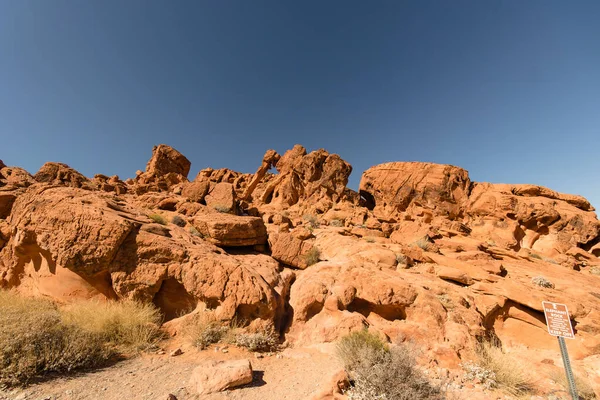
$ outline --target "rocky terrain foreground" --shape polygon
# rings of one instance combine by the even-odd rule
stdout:
[[[193,180],[187,180],[191,162],[174,148],[156,145],[147,166],[132,179],[97,175],[90,179],[64,164],[47,162],[36,174],[0,163],[0,287],[65,302],[77,299],[130,299],[154,303],[164,316],[166,330],[177,340],[182,321],[200,310],[221,321],[242,321],[251,329],[275,329],[287,347],[286,355],[253,361],[264,370],[266,384],[205,398],[309,399],[317,394],[339,367],[330,352],[318,352],[350,332],[367,327],[393,343],[406,343],[418,350],[418,363],[432,378],[457,383],[464,398],[496,398],[476,384],[464,384],[461,365],[472,358],[479,338],[494,337],[536,375],[540,394],[550,394],[555,388],[547,378],[552,371],[563,373],[557,340],[547,333],[541,301],[567,303],[576,337],[567,343],[575,372],[600,389],[600,224],[589,201],[580,196],[564,194],[539,186],[471,182],[467,171],[455,166],[413,162],[394,162],[374,166],[363,173],[358,193],[346,187],[352,167],[339,156],[320,149],[309,153],[300,144],[281,155],[269,149],[254,175],[224,169],[200,171]],[[170,389],[166,385],[147,397],[143,387],[122,398],[163,398],[187,382],[196,361],[186,353],[180,358],[162,357],[178,366],[157,367],[161,377],[181,368]],[[124,379],[138,368],[149,368],[156,357],[148,356],[89,375],[99,377],[115,368],[124,370],[110,379]],[[84,376],[61,385],[62,398],[85,398],[85,394],[69,397],[63,393],[81,390],[67,387]],[[56,382],[36,392],[21,398],[41,398]],[[343,398],[330,392],[319,399]],[[308,358],[313,357],[317,366],[302,360]],[[95,394],[87,398],[114,398]]]

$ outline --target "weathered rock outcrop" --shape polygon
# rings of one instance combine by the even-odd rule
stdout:
[[[423,209],[428,210],[437,215],[442,215],[452,219],[460,217],[469,195],[470,187],[470,180],[467,171],[456,166],[416,162],[391,162],[372,167],[365,171],[361,179],[359,191],[365,202],[367,208],[374,210],[376,214],[393,217],[411,208]]]
[[[542,299],[568,304],[577,337],[570,345],[574,361],[582,366],[600,351],[600,258],[600,224],[590,203],[580,196],[561,194],[541,186],[473,183],[463,168],[427,163],[387,163],[366,170],[360,185],[362,204],[346,184],[352,167],[338,156],[319,149],[310,153],[299,144],[281,156],[270,149],[255,174],[244,174],[227,169],[203,169],[191,183],[187,179],[191,163],[182,155],[166,145],[156,146],[145,172],[138,171],[136,178],[122,181],[116,176],[95,175],[92,181],[62,163],[46,163],[34,177],[22,169],[0,165],[0,287],[67,301],[73,298],[129,298],[156,304],[168,321],[190,310],[205,311],[221,321],[235,319],[254,328],[274,327],[290,345],[332,342],[351,331],[368,327],[395,343],[409,341],[422,347],[421,359],[433,366],[457,367],[471,353],[478,337],[495,335],[506,348],[518,348],[534,361],[556,345],[545,329],[541,308]],[[267,172],[275,166],[277,174]]]
[[[588,250],[600,239],[600,224],[589,202],[579,196],[563,195],[538,186],[522,185],[490,184],[483,183],[474,186],[466,211],[470,219],[467,224],[472,230],[472,236],[491,239],[497,244],[517,250],[525,248],[549,255],[565,254],[571,247],[580,247]]]
[[[38,182],[47,183],[55,185],[61,185],[74,187],[78,188],[85,187],[89,188],[90,180],[80,173],[67,165],[62,163],[48,162],[43,165],[38,172],[34,175],[34,179]]]
[[[277,161],[276,166],[279,173],[275,178],[270,181],[260,195],[260,202],[267,204],[274,204],[284,206],[292,206],[301,201],[317,203],[325,201],[324,205],[328,210],[334,202],[339,201],[344,193],[349,176],[352,170],[350,165],[335,154],[330,154],[322,149],[307,154],[304,146],[296,145],[293,149],[289,150]]]
[[[179,152],[171,147],[161,144],[153,148],[153,154],[146,167],[146,173],[155,176],[161,176],[173,173],[181,175],[186,179],[191,166],[191,162]]]
[[[169,191],[174,186],[187,182],[187,177],[191,164],[189,160],[176,150],[166,145],[161,144],[153,148],[152,156],[147,164],[145,172],[138,171],[134,180],[135,186],[134,192],[139,195],[149,192]]]
[[[211,214],[201,215],[194,218],[193,224],[200,234],[207,240],[219,246],[229,247],[244,246],[251,246],[263,244],[267,243],[267,234],[265,226],[262,219],[257,217],[241,216],[236,216],[224,213],[213,213]]]

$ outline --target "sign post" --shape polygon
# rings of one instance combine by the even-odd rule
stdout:
[[[573,400],[578,400],[579,398],[574,379],[566,345],[564,338],[574,339],[574,335],[568,310],[565,304],[546,302],[542,302],[542,303],[548,330],[549,334],[558,338],[559,345],[571,396]]]

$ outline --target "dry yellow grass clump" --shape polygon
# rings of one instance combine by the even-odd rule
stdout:
[[[22,297],[12,291],[0,291],[0,386],[13,386],[26,384],[32,380],[53,372],[68,372],[77,369],[94,367],[105,363],[116,354],[128,352],[150,346],[158,336],[159,313],[150,306],[127,301],[99,303],[95,302],[84,302],[61,307],[46,299]]]
[[[515,359],[512,355],[504,352],[500,346],[493,342],[486,341],[479,344],[477,348],[478,364],[485,370],[493,372],[493,382],[492,387],[496,387],[516,396],[524,395],[535,392],[535,386],[530,375],[525,369],[519,361]]]

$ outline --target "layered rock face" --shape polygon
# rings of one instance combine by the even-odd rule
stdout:
[[[332,342],[351,331],[368,327],[396,343],[408,341],[422,347],[422,362],[455,368],[472,352],[478,338],[495,335],[506,348],[519,348],[534,368],[556,345],[545,330],[541,301],[554,301],[568,304],[577,336],[569,347],[576,362],[589,366],[600,349],[600,224],[589,201],[579,196],[561,194],[540,186],[474,183],[463,168],[428,163],[394,162],[372,167],[363,174],[358,194],[345,187],[352,167],[338,156],[321,149],[309,153],[299,144],[281,156],[272,149],[266,152],[255,174],[245,174],[225,169],[200,171],[193,181],[187,181],[191,162],[176,150],[164,145],[156,146],[145,171],[126,181],[98,174],[91,180],[64,164],[47,163],[33,176],[21,169],[0,164],[0,286],[68,302],[74,298],[135,299],[156,304],[168,321],[193,310],[205,310],[221,320],[237,319],[253,328],[274,328],[292,345]]]

